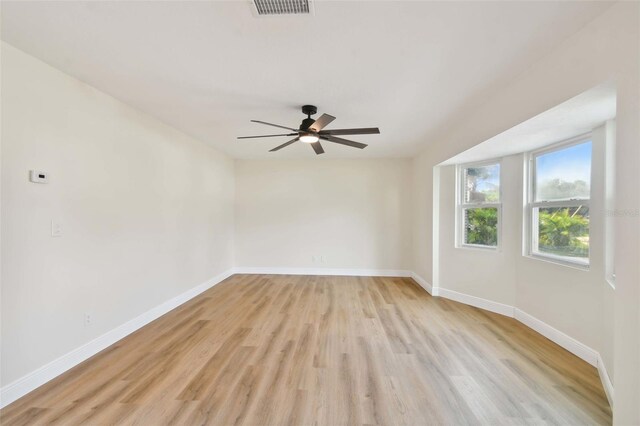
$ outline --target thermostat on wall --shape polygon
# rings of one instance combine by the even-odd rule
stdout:
[[[48,183],[48,174],[45,172],[34,170],[30,170],[30,181],[34,183],[42,183],[40,184]]]

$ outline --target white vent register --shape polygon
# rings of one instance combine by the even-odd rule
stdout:
[[[266,15],[276,15],[299,14],[312,14],[312,4],[311,0],[252,0],[252,3],[255,7],[256,14],[261,16]]]

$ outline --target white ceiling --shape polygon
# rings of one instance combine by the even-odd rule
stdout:
[[[383,134],[351,137],[371,145],[363,150],[325,143],[326,157],[403,157],[415,154],[430,136],[439,132],[467,108],[481,105],[484,98],[607,8],[611,3],[591,2],[480,2],[316,1],[314,16],[255,17],[247,1],[147,2],[143,1],[71,2],[2,2],[2,39],[18,48],[171,125],[237,158],[268,158],[315,157],[310,147],[300,142],[274,154],[266,152],[287,138],[236,141],[235,136],[278,133],[277,129],[248,122],[257,119],[297,127],[303,117],[298,107],[309,102],[338,119],[327,128],[379,126]]]
[[[606,83],[572,98],[555,107],[550,109],[491,138],[441,163],[442,165],[467,163],[502,157],[509,155],[530,151],[587,133],[616,116],[616,92],[615,85],[611,83]]]

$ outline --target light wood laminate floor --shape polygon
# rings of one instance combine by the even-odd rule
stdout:
[[[150,425],[173,424],[321,425],[540,424],[611,424],[611,412],[595,369],[591,366],[515,320],[441,298],[433,298],[409,278],[235,275],[0,411],[2,425],[51,424],[127,424]]]

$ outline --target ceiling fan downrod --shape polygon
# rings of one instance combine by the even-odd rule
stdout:
[[[312,105],[304,105],[303,104],[302,109],[303,114],[307,115],[307,118],[303,120],[299,128],[302,131],[308,131],[309,127],[316,121],[310,117],[312,116],[310,115],[315,115],[317,112],[317,107]]]

